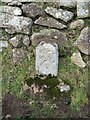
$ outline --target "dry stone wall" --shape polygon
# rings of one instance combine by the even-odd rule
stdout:
[[[41,1],[35,0],[1,0],[0,13],[0,28],[2,32],[2,29],[5,30],[8,35],[7,40],[4,40],[6,36],[0,35],[0,52],[1,52],[6,48],[8,48],[9,44],[12,45],[12,52],[13,62],[15,63],[19,62],[23,59],[25,54],[29,54],[27,50],[23,50],[23,45],[27,48],[31,46],[34,46],[36,51],[35,53],[36,63],[36,74],[41,75],[48,75],[57,76],[58,74],[58,66],[59,54],[59,49],[62,45],[66,45],[68,41],[68,39],[64,31],[68,31],[68,29],[72,30],[77,30],[77,29],[81,31],[81,33],[73,44],[77,49],[76,53],[74,53],[71,57],[72,62],[78,66],[79,67],[83,68],[87,66],[87,65],[84,61],[81,55],[81,51],[84,54],[89,56],[90,54],[89,47],[90,49],[90,36],[89,38],[90,29],[89,27],[85,25],[85,19],[90,17],[90,1],[88,0],[87,1],[81,0],[82,1],[76,0],[64,0],[50,1],[53,4],[49,5],[49,1],[44,1],[40,0]],[[38,30],[36,33],[36,28],[34,28],[35,24],[38,28]]]

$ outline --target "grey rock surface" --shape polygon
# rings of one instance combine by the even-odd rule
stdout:
[[[37,2],[38,1],[35,0],[16,0],[19,2]],[[3,2],[8,3],[14,1],[12,0],[1,0],[1,2]],[[40,2],[42,2],[42,0],[38,0],[39,3]]]
[[[60,0],[60,6],[70,7],[71,8],[76,6],[77,0]]]
[[[79,51],[75,52],[77,53],[73,53],[73,55],[71,57],[72,62],[76,65],[81,68],[85,68],[86,66],[86,64],[83,60],[81,55]]]
[[[82,27],[83,29],[85,24],[84,20],[80,19],[75,21],[74,20],[71,24],[70,22],[70,28],[73,29],[80,29],[81,31]]]
[[[77,5],[77,15],[79,18],[83,18],[90,17],[90,0],[78,0]]]
[[[25,35],[23,37],[23,44],[28,47],[29,46],[31,42],[29,36]]]
[[[0,27],[6,28],[7,27],[8,27],[6,24],[9,20],[13,18],[14,16],[11,15],[6,13],[1,13],[0,11]]]
[[[9,43],[13,45],[13,47],[21,47],[22,43],[26,46],[29,46],[30,42],[29,36],[20,34],[18,35],[17,35],[13,37],[9,40]]]
[[[89,27],[85,27],[87,28],[84,28],[81,32],[80,36],[78,38],[74,43],[75,46],[83,53],[87,55],[90,55],[90,28]]]
[[[76,5],[75,1],[76,3],[76,0],[66,0],[62,1],[64,0],[18,0],[16,1],[23,2],[56,2],[60,3],[61,1],[61,5],[71,7],[75,6]],[[4,2],[9,3],[7,2],[12,2],[14,0],[1,0],[1,2]],[[66,2],[64,4],[64,1]],[[68,5],[67,6],[67,4],[68,4]]]
[[[0,6],[0,12],[2,13],[6,13],[12,15],[21,15],[22,13],[21,9],[18,7],[14,7],[6,5],[4,6]]]
[[[2,13],[0,17],[0,27],[1,25],[4,29],[5,26],[6,29],[4,30],[10,34],[17,33],[30,34],[30,30],[32,26],[32,19],[27,17],[19,16],[15,16],[3,13]]]
[[[12,26],[11,29],[6,29],[7,32],[11,34],[15,33],[15,32],[19,33],[30,34],[30,29],[32,26],[32,20],[30,18],[19,16],[21,17],[17,17],[15,16],[10,20],[9,19],[8,23],[5,23],[9,26]]]
[[[12,2],[12,0],[1,0],[1,2],[6,2],[4,3]]]
[[[39,16],[43,14],[44,12],[41,6],[40,6],[36,3],[32,3],[30,4],[23,4],[22,9],[24,14],[29,17],[36,18],[34,17]]]
[[[61,23],[55,19],[51,17],[39,17],[34,23],[39,25],[46,26],[53,28],[62,29],[67,28],[67,26]]]
[[[8,46],[8,42],[6,41],[0,41],[0,51],[1,53],[3,48],[7,48]]]
[[[64,22],[68,22],[69,21],[73,18],[74,14],[70,11],[65,10],[61,9],[56,10],[58,9],[51,7],[46,7],[45,12],[51,15],[56,18],[63,20]]]
[[[49,75],[53,76],[57,76],[58,72],[58,47],[56,43],[53,44],[42,42],[36,47],[36,74],[40,75],[44,75],[48,76]]]
[[[19,38],[18,40],[17,36],[14,37],[9,40],[9,43],[13,45],[14,47],[18,47],[20,43]]]
[[[44,30],[40,30],[40,32],[34,33],[31,37],[31,39],[32,45],[37,46],[41,41],[45,41],[46,43],[50,42],[48,43],[57,43],[57,45],[62,46],[62,45],[66,45],[67,43],[67,39],[66,35],[58,30],[54,29],[42,29]]]
[[[13,6],[11,5],[22,6],[22,3],[17,0],[15,0],[10,2],[9,1],[8,5]]]

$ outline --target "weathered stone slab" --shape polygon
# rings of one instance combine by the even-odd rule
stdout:
[[[90,0],[77,0],[77,15],[79,18],[83,18],[90,17]]]
[[[5,5],[6,6],[0,6],[0,12],[2,13],[6,13],[12,15],[21,15],[22,13],[21,9],[17,7],[13,7]]]
[[[58,9],[58,10],[55,8],[51,7],[47,7],[45,10],[45,12],[51,15],[56,18],[60,19],[66,22],[70,21],[73,17],[75,15],[70,11],[65,10],[61,9]]]
[[[5,27],[6,29],[4,30],[10,34],[17,33],[31,34],[30,33],[30,29],[32,26],[32,19],[31,19],[27,17],[19,16],[15,16],[3,13],[2,13],[0,17],[0,25],[1,27]]]
[[[6,29],[7,32],[11,34],[15,33],[15,32],[19,33],[30,34],[30,29],[32,26],[32,20],[30,18],[19,16],[21,17],[17,17],[15,15],[10,21],[9,19],[8,23],[5,23],[9,26],[13,26],[11,28],[13,29]]]
[[[40,32],[34,33],[31,37],[31,41],[33,46],[37,46],[41,41],[45,41],[47,44],[48,42],[52,44],[53,43],[57,43],[58,46],[66,45],[67,43],[67,39],[66,35],[58,30],[54,29],[42,29],[44,30],[40,30]]]
[[[79,37],[74,43],[75,46],[83,53],[87,55],[90,55],[90,28],[88,27],[84,28],[81,32],[81,33]]]
[[[76,65],[81,68],[85,68],[86,66],[86,64],[83,60],[81,55],[79,51],[75,52],[77,53],[73,53],[73,55],[71,57],[72,62]]]
[[[53,28],[62,29],[67,28],[67,26],[61,23],[55,19],[51,17],[39,17],[34,23],[39,25],[46,26]]]
[[[41,6],[40,6],[36,3],[32,3],[30,4],[23,4],[22,9],[24,14],[29,17],[36,18],[34,17],[39,16],[43,14],[44,12]]]
[[[48,75],[46,76],[50,75],[53,76],[57,76],[58,72],[58,47],[56,43],[53,44],[42,42],[36,47],[36,74],[41,75]]]

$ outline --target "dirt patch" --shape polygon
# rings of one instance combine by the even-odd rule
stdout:
[[[2,111],[4,117],[8,117],[6,116],[13,118],[19,117],[20,116],[24,116],[22,117],[27,116],[30,114],[30,111],[28,103],[22,100],[23,99],[16,98],[18,97],[12,94],[9,94],[9,93],[5,95],[3,99],[3,105],[2,109],[3,113]]]
[[[51,116],[49,116],[48,117],[52,118],[51,117],[52,116],[54,118],[88,118],[89,120],[90,116],[89,114],[90,110],[90,105],[86,105],[82,107],[81,107],[80,111],[72,111],[70,108],[70,99],[64,96],[61,96],[60,99],[56,99],[54,100],[53,98],[52,103],[53,104],[47,105],[49,106],[45,108],[45,105],[49,104],[47,100],[45,100],[45,96],[44,96],[45,94],[40,97],[40,94],[34,96],[34,98],[36,105],[35,104],[34,108],[30,108],[30,106],[27,101],[28,100],[23,101],[25,100],[20,99],[16,96],[12,94],[9,94],[9,93],[5,95],[3,99],[3,113],[4,119],[9,117],[12,118],[24,117],[26,119],[35,117],[36,118],[47,118],[47,117],[48,114],[52,114],[51,115]],[[49,109],[53,107],[53,108],[55,109],[51,110]],[[31,95],[29,91],[28,90],[29,94],[28,92],[27,94]]]

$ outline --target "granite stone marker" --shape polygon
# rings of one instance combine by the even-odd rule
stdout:
[[[44,41],[40,42],[40,43],[36,48],[36,74],[41,75],[48,75],[46,76],[50,75],[53,76],[57,76],[58,72],[58,47],[56,43],[50,44],[51,43],[46,43]]]

